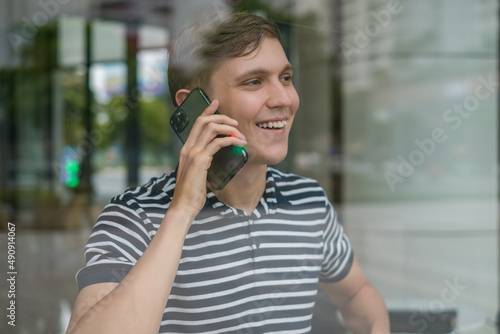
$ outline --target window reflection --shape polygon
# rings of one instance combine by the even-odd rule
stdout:
[[[99,202],[104,202],[127,187],[126,166],[123,150],[124,150],[125,128],[127,113],[124,98],[126,91],[126,81],[127,68],[123,62],[111,62],[92,65],[91,70],[91,87],[96,101],[93,109],[94,123],[93,137],[94,141],[94,151],[92,157],[93,169],[92,182],[94,199]]]
[[[138,77],[140,93],[140,129],[141,135],[140,170],[139,175],[140,183],[144,183],[153,177],[175,169],[176,159],[173,155],[172,149],[173,141],[173,135],[171,134],[168,115],[171,115],[171,106],[167,95],[168,89],[166,77],[167,49],[149,49],[139,52],[138,57]],[[160,37],[168,37],[160,34],[158,42],[166,42]]]
[[[92,61],[96,62],[103,61],[108,61],[125,60],[126,56],[126,28],[123,23],[103,20],[94,20],[92,23],[92,34],[91,38],[92,44],[91,48],[92,54]]]
[[[274,18],[284,31],[287,52],[295,68],[294,80],[302,101],[293,129],[289,157],[281,168],[320,180],[334,202],[367,276],[384,295],[391,310],[410,311],[417,329],[424,333],[425,310],[457,310],[457,325],[462,333],[494,333],[492,322],[498,312],[498,101],[498,2],[493,0],[379,1],[350,0],[282,1],[169,0],[153,4],[147,1],[85,1],[61,3],[50,16],[38,3],[24,0],[0,3],[0,30],[5,37],[0,48],[0,227],[15,221],[19,231],[19,272],[27,273],[19,276],[19,319],[34,319],[19,324],[20,332],[38,333],[63,332],[76,292],[74,273],[82,266],[82,249],[92,225],[105,202],[131,184],[129,176],[135,173],[139,184],[176,167],[179,144],[167,122],[171,112],[166,79],[168,50],[171,39],[184,23],[214,7],[226,10],[250,10]],[[319,297],[315,333],[329,323],[332,306]],[[130,108],[131,90],[138,102]],[[137,136],[130,147],[130,132]]]

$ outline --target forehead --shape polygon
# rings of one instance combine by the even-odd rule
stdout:
[[[225,75],[227,79],[233,79],[244,75],[250,71],[254,71],[258,70],[273,73],[280,73],[286,68],[290,68],[291,66],[288,60],[281,44],[277,39],[267,37],[262,42],[260,46],[253,52],[247,55],[228,59],[223,61],[214,73],[215,76],[218,72]]]

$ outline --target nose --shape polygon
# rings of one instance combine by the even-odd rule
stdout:
[[[267,103],[269,108],[287,107],[291,106],[293,102],[291,94],[295,92],[293,85],[286,86],[278,79],[272,81],[268,91],[269,92],[268,103]]]

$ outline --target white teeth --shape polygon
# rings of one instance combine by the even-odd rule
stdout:
[[[257,125],[257,126],[261,128],[279,129],[284,127],[287,123],[286,119],[282,121],[273,122],[261,123]]]

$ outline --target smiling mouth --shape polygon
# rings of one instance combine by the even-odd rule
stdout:
[[[260,123],[256,125],[260,128],[267,129],[280,129],[286,126],[287,122],[288,121],[284,120],[282,121],[270,122]]]

